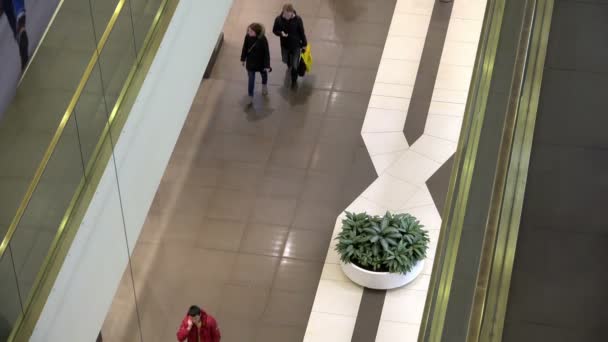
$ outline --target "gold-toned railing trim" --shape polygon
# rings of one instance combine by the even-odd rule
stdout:
[[[138,93],[140,89],[132,89],[131,86],[137,76],[143,80],[146,76],[141,74],[149,69],[153,60],[153,53],[157,51],[150,49],[154,41],[154,48],[158,49],[162,35],[166,29],[179,0],[163,0],[157,12],[129,74],[97,144],[86,168],[86,175],[96,174],[95,180],[82,178],[61,222],[47,255],[37,276],[25,306],[25,311],[18,319],[7,342],[22,341],[29,339],[37,320],[41,313],[51,288],[58,274],[67,251],[66,240],[68,235],[73,239],[76,230],[68,229],[69,224],[77,224],[71,220],[76,216],[84,214],[83,202],[82,197],[87,195],[91,198],[94,193],[93,184],[99,180],[109,160],[110,155],[101,163],[101,155],[111,131],[120,131],[127,115],[118,115],[119,111],[124,114],[126,102],[134,102],[134,98],[127,99],[128,95],[132,97]],[[161,18],[165,19],[161,25]],[[67,235],[68,230],[73,230],[68,234]]]
[[[525,69],[524,82],[517,114],[517,121],[514,129],[512,147],[510,153],[510,161],[503,192],[502,207],[499,214],[498,233],[495,237],[495,244],[491,254],[482,255],[482,259],[491,257],[487,292],[482,316],[475,319],[481,324],[478,329],[471,332],[474,341],[501,341],[506,314],[510,284],[520,224],[535,126],[549,35],[552,18],[554,0],[537,0],[529,52]]]
[[[435,261],[418,339],[420,341],[440,341],[442,334],[447,307],[463,225],[466,206],[479,143],[479,138],[485,114],[486,107],[504,12],[505,0],[489,0],[486,9],[475,65],[460,136],[451,177],[441,230]],[[457,195],[458,201],[453,203]]]
[[[485,227],[479,267],[473,295],[473,299],[467,333],[467,341],[472,342],[478,341],[486,300],[487,290],[489,286],[492,263],[492,257],[494,253],[496,240],[505,190],[515,129],[525,75],[529,49],[536,8],[536,0],[526,0],[524,7],[524,18],[521,25],[510,89],[501,140],[498,148],[497,165],[494,178],[487,222]]]
[[[66,126],[74,111],[80,97],[85,88],[90,76],[96,65],[100,54],[104,47],[113,29],[126,0],[119,0],[114,12],[107,25],[85,70],[62,118],[50,142],[21,202],[0,245],[0,260],[1,260],[21,220],[38,185],[54,152]]]

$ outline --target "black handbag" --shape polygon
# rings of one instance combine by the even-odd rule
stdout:
[[[306,65],[302,58],[301,57],[298,65],[297,72],[300,77],[303,77],[306,73]]]

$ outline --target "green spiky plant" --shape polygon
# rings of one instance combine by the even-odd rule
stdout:
[[[343,263],[352,263],[366,270],[381,272],[399,273],[404,274],[410,271],[417,262],[425,258],[429,241],[428,233],[416,218],[408,214],[392,214],[388,212],[383,216],[371,216],[366,213],[356,213],[346,212],[346,217],[342,222],[342,230],[336,238],[337,242],[336,249]]]

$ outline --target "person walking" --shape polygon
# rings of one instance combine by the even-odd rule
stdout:
[[[5,14],[10,27],[19,49],[22,72],[25,69],[29,60],[29,41],[26,29],[26,13],[24,0],[0,0],[0,17]]]
[[[292,4],[287,3],[283,6],[281,14],[276,17],[273,27],[273,33],[280,38],[282,60],[288,67],[288,69],[291,73],[291,84],[293,88],[297,85],[298,69],[300,61],[300,54],[305,49],[308,44],[302,18],[298,16]]]
[[[242,49],[241,60],[242,65],[246,68],[248,75],[248,88],[249,104],[253,103],[254,90],[256,74],[258,71],[261,75],[262,81],[262,93],[264,96],[268,95],[268,90],[267,86],[268,78],[268,72],[271,71],[269,46],[263,25],[257,23],[253,23],[248,26]]]
[[[221,336],[216,320],[210,315],[197,306],[195,305],[190,307],[186,316],[182,321],[182,322],[177,333],[177,340],[181,342],[220,342]]]

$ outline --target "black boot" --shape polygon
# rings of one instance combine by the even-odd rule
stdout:
[[[17,43],[18,43],[21,62],[22,71],[25,70],[29,60],[29,39],[27,33],[25,29],[25,14],[19,18],[17,25]]]
[[[297,70],[296,70],[292,68],[291,73],[291,87],[295,89],[297,86],[297,79],[298,77]]]

